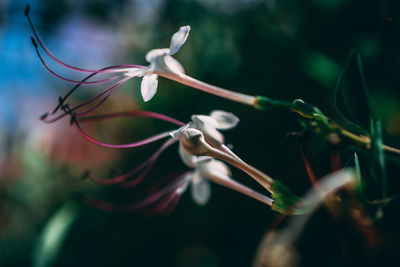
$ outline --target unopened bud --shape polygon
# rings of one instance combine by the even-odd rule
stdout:
[[[205,142],[204,136],[202,132],[196,129],[192,128],[188,128],[188,129],[183,130],[179,138],[182,149],[189,154],[197,156],[198,155],[203,155],[209,151],[210,149],[209,145]]]
[[[321,111],[316,107],[306,102],[305,102],[301,99],[295,99],[292,103],[292,110],[307,118],[313,118],[317,115],[323,115]]]

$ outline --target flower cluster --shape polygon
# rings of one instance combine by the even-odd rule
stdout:
[[[117,207],[107,203],[89,198],[88,201],[94,205],[107,210],[134,210],[143,208],[151,205],[160,211],[172,206],[190,184],[192,196],[196,203],[203,205],[208,201],[211,192],[209,180],[249,196],[271,206],[274,203],[272,199],[249,188],[233,179],[227,163],[245,172],[272,193],[272,179],[266,175],[243,161],[226,146],[221,130],[229,130],[235,127],[240,120],[231,113],[219,110],[215,110],[208,115],[193,115],[190,122],[184,123],[162,114],[146,111],[135,111],[114,113],[102,115],[89,115],[107,100],[117,88],[132,78],[141,76],[141,93],[144,101],[150,101],[157,92],[159,75],[164,77],[231,100],[250,105],[255,105],[256,97],[234,92],[204,83],[186,75],[183,66],[173,57],[187,40],[190,30],[190,26],[183,26],[172,36],[169,48],[157,49],[150,50],[145,57],[149,66],[137,65],[115,65],[96,70],[85,69],[69,65],[53,55],[43,42],[30,19],[28,6],[26,10],[26,14],[34,35],[31,39],[40,60],[48,71],[58,78],[70,83],[75,84],[65,96],[59,98],[59,103],[51,113],[44,114],[41,118],[44,122],[51,123],[67,116],[71,117],[71,122],[85,139],[95,144],[109,148],[132,148],[145,145],[163,139],[167,139],[156,152],[146,160],[127,173],[106,179],[91,174],[87,176],[94,182],[105,185],[117,184],[124,187],[131,187],[140,184],[150,171],[163,151],[176,142],[180,142],[179,151],[182,160],[191,170],[173,177],[170,183],[143,200],[124,207]],[[125,144],[109,144],[96,139],[88,134],[80,124],[90,121],[106,120],[121,117],[138,116],[167,121],[179,127],[136,142]],[[83,85],[98,85],[111,83],[110,85],[87,101],[72,107],[65,101],[79,88]],[[50,59],[67,69],[88,74],[82,81],[73,80],[58,74],[48,66],[40,52],[40,47]],[[93,76],[112,75],[104,79],[92,80]]]
[[[209,181],[216,183],[242,193],[271,206],[273,200],[232,179],[230,170],[226,164],[212,156],[207,155],[214,150],[228,157],[237,157],[224,143],[224,138],[219,130],[227,130],[235,127],[239,119],[231,113],[219,110],[211,112],[210,116],[202,115],[193,115],[191,121],[185,124],[174,119],[158,113],[142,111],[109,114],[90,117],[86,116],[75,119],[73,123],[84,138],[91,142],[104,147],[115,148],[130,148],[144,145],[164,138],[168,138],[155,153],[146,160],[127,173],[106,179],[88,174],[88,178],[97,183],[107,185],[118,184],[124,187],[130,187],[135,186],[142,182],[152,168],[163,151],[176,142],[180,142],[179,154],[184,164],[192,170],[171,178],[169,185],[154,193],[144,200],[124,207],[118,207],[99,201],[89,200],[94,206],[109,210],[135,210],[159,201],[164,200],[162,207],[170,207],[165,202],[171,202],[183,193],[190,183],[192,196],[196,203],[203,205],[207,202],[210,196],[210,186]],[[139,116],[158,119],[170,122],[181,127],[177,129],[158,134],[137,142],[126,144],[108,144],[95,139],[85,132],[81,124],[89,121],[110,119],[125,116]],[[198,146],[192,144],[196,134],[200,134],[203,141],[209,147],[200,152]]]

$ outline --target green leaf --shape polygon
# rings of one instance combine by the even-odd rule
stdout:
[[[335,103],[337,110],[343,117],[361,128],[366,133],[368,133],[367,128],[369,130],[371,113],[368,87],[361,56],[358,50],[353,50],[348,57],[346,64],[339,78],[336,90]]]
[[[361,167],[358,155],[355,152],[354,155],[354,166],[356,173],[358,181],[358,186],[356,190],[356,193],[363,199],[367,202],[371,202],[368,198],[365,191],[367,186],[366,176],[363,176],[361,171]]]
[[[386,170],[385,155],[383,147],[382,129],[381,120],[371,120],[371,159],[370,170],[373,178],[381,194],[382,199],[386,198],[387,196]]]
[[[75,204],[71,203],[66,203],[51,217],[44,227],[37,241],[36,245],[34,249],[33,258],[33,262],[32,266],[37,267],[47,267],[52,266],[56,259],[57,255],[61,252],[62,246],[67,236],[72,225],[79,216],[79,211]]]
[[[363,187],[362,178],[360,164],[358,156],[355,152],[354,155],[354,165],[356,172],[358,180],[359,178],[359,184],[362,191],[363,189]]]

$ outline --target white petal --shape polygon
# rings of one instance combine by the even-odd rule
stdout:
[[[176,53],[177,53],[180,48],[186,41],[190,31],[190,26],[183,26],[172,36],[170,46],[170,54],[172,55]]]
[[[234,128],[238,123],[240,119],[233,114],[232,113],[220,110],[216,110],[211,112],[210,116],[217,122],[218,126],[216,127],[215,128],[223,130],[226,130]]]
[[[145,75],[142,80],[141,85],[141,93],[144,101],[146,102],[152,99],[157,91],[158,81],[158,75],[156,74],[153,74],[149,75]]]
[[[194,156],[190,155],[184,151],[181,147],[180,145],[179,148],[179,154],[181,158],[185,165],[186,165],[191,168],[194,168],[196,165],[197,160],[197,156]]]
[[[208,128],[207,130],[204,130],[204,137],[207,142],[211,145],[215,147],[219,147],[220,145],[224,144],[224,136],[217,130],[213,128],[209,127]]]
[[[222,134],[216,130],[215,126],[217,126],[217,122],[212,118],[209,116],[198,115],[194,115],[192,116],[192,120],[191,127],[192,127],[202,132],[204,136],[206,141],[213,146],[218,146],[224,143],[224,138]]]
[[[200,163],[198,165],[200,173],[205,177],[214,176],[218,176],[218,174],[221,174],[229,176],[231,175],[231,172],[229,168],[226,164],[221,161],[212,159],[214,160],[209,161]]]
[[[191,119],[195,124],[204,123],[202,124],[207,124],[212,127],[215,128],[219,127],[218,126],[218,122],[213,118],[209,116],[203,115],[192,115]]]
[[[163,59],[164,60],[164,64],[167,66],[168,70],[174,73],[185,73],[185,71],[181,63],[169,55],[165,55]]]
[[[210,199],[211,193],[211,187],[209,181],[200,176],[199,172],[195,172],[192,179],[191,190],[191,195],[193,199],[197,204],[201,205],[205,205],[208,201]]]
[[[189,182],[190,181],[193,179],[194,172],[190,172],[184,175],[186,176],[183,177],[183,181],[181,185],[180,185],[176,191],[177,194],[183,194],[187,189]]]
[[[147,53],[145,58],[147,62],[151,63],[155,61],[158,57],[162,57],[166,55],[170,54],[170,49],[166,48],[162,49],[155,49],[151,50]]]

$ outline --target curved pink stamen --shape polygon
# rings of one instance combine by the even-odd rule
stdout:
[[[90,82],[72,80],[64,77],[54,72],[46,63],[41,55],[39,51],[36,43],[34,39],[33,38],[31,39],[33,43],[38,56],[44,67],[54,76],[64,81],[75,84],[91,85],[105,83],[114,80],[121,76],[116,76],[101,80],[95,81],[88,81]]]
[[[148,111],[144,111],[140,110],[138,111],[120,112],[102,115],[87,117],[83,117],[79,118],[79,122],[83,122],[101,120],[105,120],[114,118],[123,117],[137,116],[142,117],[148,117],[170,122],[179,126],[181,126],[185,125],[184,123],[166,115],[165,115],[158,113]]]
[[[98,70],[85,69],[83,68],[75,67],[66,63],[55,57],[45,45],[41,38],[40,37],[30,18],[29,13],[30,5],[26,6],[25,14],[31,27],[35,37],[43,50],[46,54],[56,62],[61,65],[69,69],[80,72],[86,72],[88,73],[99,72]],[[100,72],[103,73],[126,72],[126,69],[114,70],[108,69],[106,70],[101,70]],[[122,68],[130,68],[135,67],[135,65],[121,65]]]
[[[60,115],[55,117],[56,118],[48,119],[47,118],[48,113],[44,115],[42,119],[45,123],[52,123],[59,120],[67,115],[71,115],[71,113],[70,112],[72,112],[82,107],[91,103],[103,95],[106,94],[106,96],[98,103],[93,107],[83,112],[72,114],[75,116],[82,116],[87,114],[95,110],[96,109],[107,100],[116,89],[128,80],[132,78],[133,77],[127,77],[110,86],[92,98],[87,101],[72,108],[69,112],[65,112]],[[53,113],[60,107],[61,107],[61,104],[58,106]]]
[[[137,173],[144,168],[146,168],[139,177],[129,182],[132,182],[123,186],[126,187],[131,187],[140,183],[145,177],[160,155],[164,150],[175,142],[175,140],[170,139],[165,142],[155,153],[146,160],[139,165],[134,169],[125,174],[113,177],[109,179],[105,179],[94,176],[89,175],[89,179],[96,183],[104,185],[110,185],[117,184],[123,182]]]
[[[53,110],[52,114],[54,114],[64,103],[68,98],[81,84],[95,75],[99,73],[100,72],[96,72],[94,73],[93,73],[84,78],[80,83],[76,85],[62,98],[60,102],[54,110]],[[93,98],[91,99],[89,103],[103,94],[112,89],[109,87]],[[99,70],[99,71],[107,69],[117,68],[122,65],[116,65],[114,66],[110,66]],[[128,79],[133,78],[133,76],[130,76],[123,80],[125,81],[130,80]],[[134,65],[138,68],[145,68],[144,66]],[[118,83],[113,85],[110,87],[119,86]],[[118,76],[120,77],[124,76],[122,75]],[[86,104],[85,102],[84,106]]]
[[[164,150],[177,141],[176,139],[169,139],[156,151],[150,159],[147,164],[148,164],[142,173],[136,178],[132,180],[122,183],[121,186],[127,188],[133,187],[139,184],[148,174],[151,170],[155,164],[160,155]]]
[[[139,176],[138,175],[135,179],[119,184],[119,185],[124,188],[131,188],[136,186],[142,182],[147,176],[155,164],[158,157],[157,158],[152,160],[148,162],[148,164]]]
[[[126,212],[133,211],[144,208],[153,204],[159,200],[169,196],[169,194],[174,193],[188,182],[186,178],[190,171],[176,177],[173,182],[162,189],[140,201],[128,205],[122,206],[115,205],[107,202],[96,199],[95,198],[87,197],[85,199],[86,202],[95,207],[103,210],[115,212]]]
[[[83,116],[95,110],[100,106],[111,96],[113,92],[127,81],[133,77],[128,77],[126,78],[121,80],[117,82],[100,93],[91,99],[86,102],[75,107],[71,111],[76,110],[94,101],[106,93],[107,93],[105,97],[102,99],[95,105],[87,110],[83,112],[73,114],[76,116]]]
[[[149,211],[145,212],[145,215],[149,216],[153,216],[159,214],[167,214],[169,213],[175,208],[179,201],[181,196],[181,195],[176,192],[180,190],[178,189],[166,196]]]
[[[75,126],[76,125],[79,132],[84,138],[93,143],[103,147],[112,148],[132,148],[145,145],[156,141],[164,138],[168,137],[170,132],[166,132],[155,135],[133,143],[116,145],[112,144],[105,143],[93,138],[86,133],[80,126],[78,122],[75,122]]]

